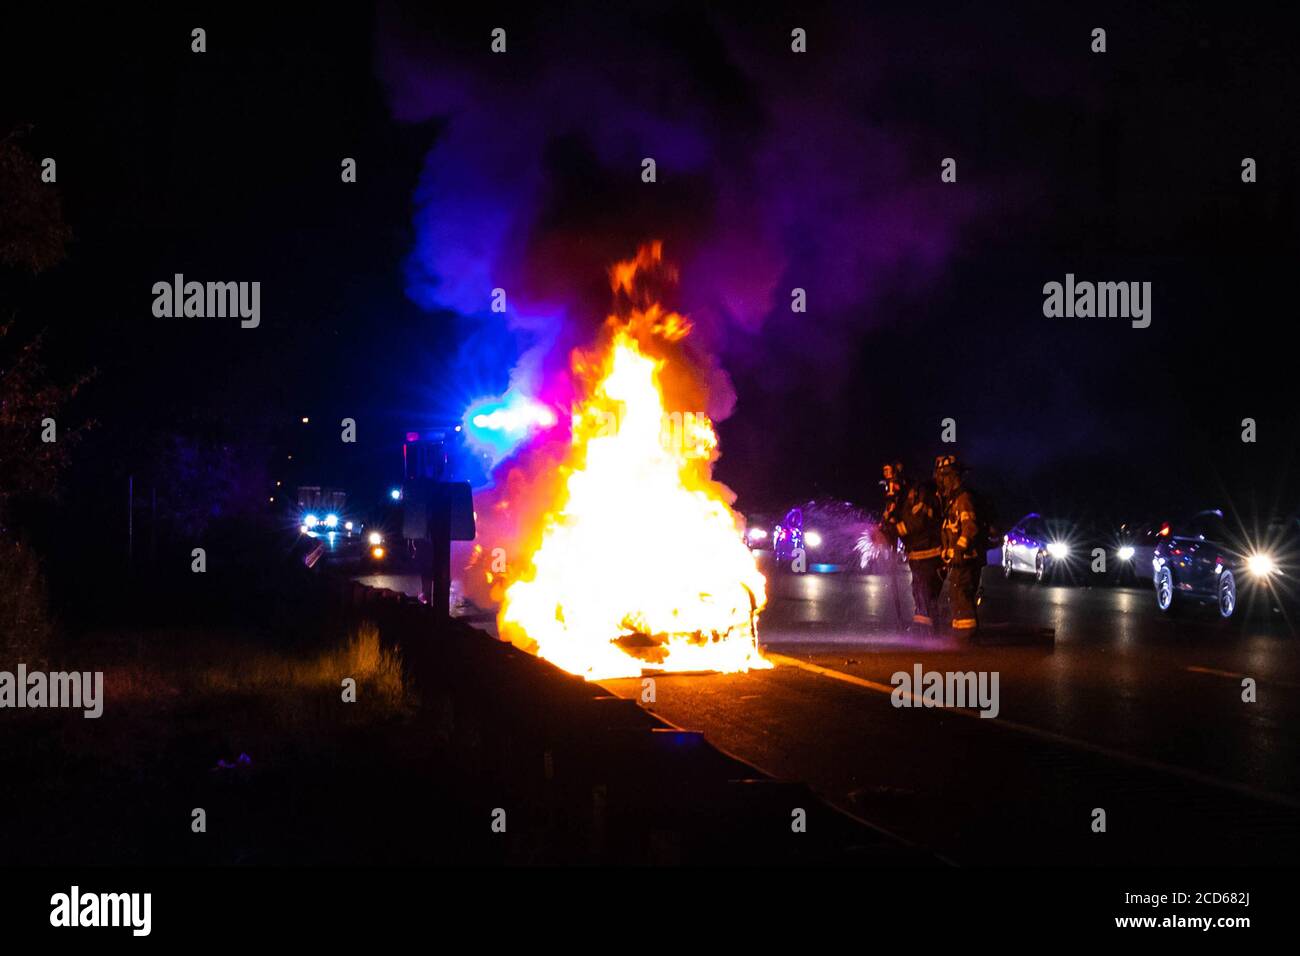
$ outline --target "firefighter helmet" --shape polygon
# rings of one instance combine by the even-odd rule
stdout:
[[[958,474],[964,471],[965,467],[960,461],[957,455],[953,454],[946,454],[936,456],[934,470],[936,476],[945,473]]]

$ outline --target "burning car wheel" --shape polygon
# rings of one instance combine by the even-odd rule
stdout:
[[[1171,612],[1174,606],[1174,587],[1170,570],[1166,567],[1159,570],[1155,582],[1155,589],[1157,606],[1160,611],[1167,613]]]
[[[1232,618],[1237,605],[1237,596],[1235,584],[1235,578],[1231,571],[1225,570],[1220,575],[1218,591],[1218,608],[1220,617],[1225,620]]]

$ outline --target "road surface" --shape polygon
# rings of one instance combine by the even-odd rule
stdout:
[[[1300,717],[1300,655],[1296,639],[1274,625],[1223,626],[1208,617],[1173,622],[1160,616],[1146,587],[1067,587],[1003,581],[999,569],[986,569],[982,620],[999,625],[985,647],[905,633],[899,627],[889,578],[852,575],[769,575],[771,600],[760,624],[763,647],[777,667],[741,675],[658,676],[652,710],[673,724],[704,732],[717,746],[777,776],[805,781],[832,803],[954,863],[1220,864],[1294,861],[1300,845],[1300,751],[1294,734]],[[891,677],[919,666],[924,671],[998,674],[997,717],[981,718],[976,711],[893,706]],[[611,692],[631,699],[641,696],[640,680],[602,681]],[[410,591],[411,580],[363,581]],[[1243,680],[1254,680],[1256,701],[1243,702]],[[1051,628],[1053,640],[1036,637]]]

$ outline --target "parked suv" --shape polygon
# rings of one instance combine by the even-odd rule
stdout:
[[[1268,523],[1254,542],[1231,528],[1220,509],[1201,511],[1179,526],[1161,525],[1153,558],[1155,595],[1158,609],[1167,614],[1190,602],[1215,606],[1219,617],[1226,620],[1239,616],[1243,603],[1271,610],[1294,596],[1296,528],[1294,521]]]

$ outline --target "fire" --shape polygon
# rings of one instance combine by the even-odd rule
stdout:
[[[607,320],[602,343],[593,353],[576,351],[573,367],[585,386],[573,414],[572,443],[562,467],[552,507],[544,516],[525,570],[506,590],[499,618],[501,634],[568,671],[592,679],[639,675],[644,670],[733,672],[770,666],[757,648],[757,618],[766,601],[766,584],[740,534],[737,519],[728,504],[729,492],[710,478],[718,440],[707,416],[666,410],[664,381],[682,360],[673,346],[690,333],[690,321],[647,298],[637,282],[647,270],[662,268],[657,242],[610,271],[614,292],[632,302]]]

